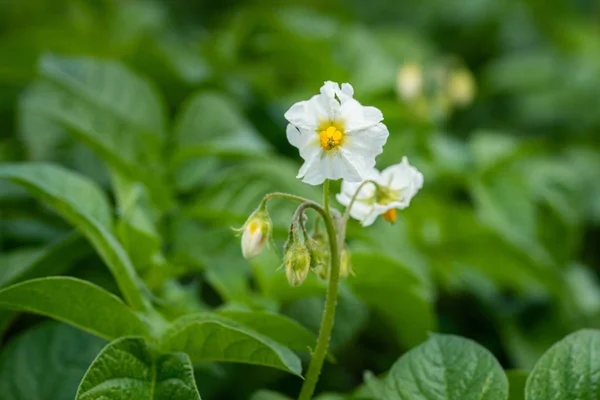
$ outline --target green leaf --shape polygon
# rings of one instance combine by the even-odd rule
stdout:
[[[202,269],[207,281],[224,301],[244,301],[252,295],[249,282],[250,275],[247,264],[241,253],[239,239],[235,237],[235,233],[229,227],[221,226],[204,226],[189,219],[178,218],[173,220],[171,234],[173,245],[171,261],[175,264],[185,265],[192,273]],[[202,247],[197,245],[203,243]]]
[[[351,261],[356,276],[347,279],[354,293],[362,300],[383,315],[395,331],[400,342],[404,345],[411,347],[420,343],[426,339],[429,332],[435,329],[436,321],[433,305],[426,289],[419,278],[409,269],[389,258],[377,254],[353,253]]]
[[[132,182],[115,171],[113,175],[113,185],[120,213],[120,217],[117,226],[117,231],[120,240],[135,266],[140,270],[150,267],[160,255],[162,241],[157,228],[155,218],[157,213],[154,209],[145,187],[140,182]]]
[[[472,155],[475,167],[480,171],[484,171],[497,165],[509,159],[517,153],[519,149],[519,143],[515,137],[492,131],[479,131],[473,136],[469,142],[469,148]]]
[[[555,400],[594,399],[600,398],[600,376],[598,372],[600,368],[600,330],[584,329],[569,335],[550,348],[540,359],[536,364],[527,381],[525,391],[527,400],[544,400],[551,399]]]
[[[45,276],[62,274],[74,262],[91,252],[91,249],[79,233],[74,233],[46,247],[40,248],[35,248],[19,249],[9,253],[4,254],[0,254],[0,288],[25,280]]]
[[[537,235],[536,226],[537,222],[536,213],[536,206],[531,188],[526,179],[526,173],[519,171],[512,167],[505,167],[492,176],[486,176],[483,180],[474,182],[471,187],[471,192],[474,201],[477,216],[485,225],[493,229],[507,241],[528,254],[535,261],[542,265],[546,265],[552,262],[551,256],[541,244]]]
[[[0,307],[39,314],[65,322],[103,338],[112,339],[127,335],[147,335],[147,329],[138,317],[120,299],[101,288],[86,281],[68,277],[50,277],[26,281],[0,290]]]
[[[72,208],[93,219],[100,225],[109,231],[113,228],[113,222],[109,202],[103,191],[93,182],[81,175],[53,164],[43,163],[7,163],[0,166],[0,179],[5,179],[23,187],[33,195],[41,198],[60,213],[64,215]]]
[[[486,296],[486,287],[494,286],[501,290],[509,290],[527,296],[537,296],[560,283],[557,272],[538,266],[529,256],[501,238],[498,234],[484,225],[473,212],[472,207],[462,203],[457,203],[438,195],[422,193],[426,196],[419,197],[419,201],[412,204],[409,213],[405,213],[405,217],[410,219],[408,226],[413,226],[423,220],[430,221],[431,225],[423,233],[425,241],[433,246],[426,252],[430,262],[423,265],[405,256],[404,260],[387,251],[383,254],[393,256],[407,266],[414,266],[413,271],[420,270],[428,273],[428,265],[435,269],[435,276],[445,286],[451,286],[453,291],[459,286]],[[411,238],[393,236],[395,242],[405,242]],[[406,254],[415,247],[405,247],[400,250]],[[394,245],[388,240],[388,246],[394,250],[401,244]],[[488,284],[483,287],[482,281]]]
[[[366,371],[363,375],[364,384],[358,388],[354,394],[356,398],[363,399],[377,399],[384,398],[385,386],[386,381],[377,377],[370,371]]]
[[[82,57],[60,57],[48,54],[41,58],[38,68],[41,76],[46,80],[55,84],[57,90],[61,89],[74,100],[78,100],[93,108],[97,111],[114,118],[141,136],[135,140],[135,145],[142,145],[137,150],[136,157],[155,157],[156,154],[141,155],[143,150],[159,150],[154,147],[162,145],[166,135],[166,114],[163,103],[155,89],[145,80],[117,62],[91,59]],[[120,154],[124,156],[132,156],[120,150],[130,150],[126,148],[113,147],[119,143],[128,144],[129,137],[115,136],[115,140],[103,142],[116,154]],[[116,132],[106,131],[103,140],[108,140],[108,136]],[[129,134],[131,131],[125,130],[120,134]],[[145,146],[140,143],[148,142]]]
[[[26,331],[5,345],[0,356],[0,397],[4,400],[72,400],[75,396],[79,384],[87,369],[104,345],[104,341],[86,333],[63,324],[49,321]]]
[[[263,250],[262,254],[250,261],[254,267],[255,281],[265,296],[283,305],[281,312],[299,322],[313,332],[318,332],[322,319],[324,308],[327,282],[320,279],[314,274],[310,274],[301,286],[291,289],[283,271],[279,268],[281,264],[281,257],[272,248]],[[355,338],[368,321],[369,309],[343,282],[340,283],[338,301],[333,329],[331,337],[330,350],[334,353],[348,344],[351,340]]]
[[[527,370],[531,370],[544,353],[556,342],[577,328],[573,323],[572,316],[573,309],[562,311],[556,306],[546,310],[538,318],[531,318],[527,317],[524,321],[523,316],[529,315],[523,313],[508,317],[502,318],[501,333],[502,333],[503,345],[513,365],[520,369]],[[569,314],[564,315],[565,311]]]
[[[180,353],[156,354],[142,338],[122,338],[111,343],[104,348],[90,367],[83,379],[77,392],[76,400],[128,400],[132,399],[141,400],[200,400],[200,396],[196,387],[194,379],[193,368],[187,355]]]
[[[230,99],[218,93],[199,93],[191,97],[183,107],[181,112],[177,119],[174,132],[176,148],[175,157],[179,162],[185,159],[199,156],[214,155],[244,155],[257,156],[263,153],[270,146],[245,118],[236,104]]]
[[[305,184],[294,178],[297,173],[298,166],[288,160],[278,157],[271,157],[263,160],[254,160],[232,165],[222,170],[219,174],[211,174],[211,180],[203,191],[196,196],[188,209],[189,215],[200,220],[234,224],[241,224],[258,205],[264,196],[269,193],[279,191],[291,193],[311,199],[319,199],[319,193],[315,188]],[[287,231],[290,216],[298,205],[287,201],[275,199],[269,202],[269,213],[276,228]]]
[[[491,353],[480,345],[468,339],[450,335],[433,334],[427,342],[415,348],[407,353],[394,364],[386,379],[386,400],[403,399],[418,400],[506,400],[508,396],[508,382],[500,365]]]
[[[507,370],[506,374],[509,384],[509,400],[525,400],[525,388],[527,379],[529,374],[525,371],[517,370]]]
[[[343,62],[348,65],[351,75],[351,81],[356,88],[357,93],[364,95],[388,90],[394,86],[398,67],[398,63],[392,59],[390,53],[383,48],[380,41],[371,30],[357,26],[348,26],[337,35],[339,42],[335,44],[339,49]]]
[[[24,135],[34,138],[49,132],[56,137],[57,131],[67,132],[90,147],[110,165],[134,180],[140,180],[147,185],[159,205],[166,206],[169,201],[163,175],[162,151],[166,135],[166,120],[164,107],[154,88],[147,82],[117,62],[94,60],[89,58],[61,57],[46,55],[41,58],[39,65],[40,78],[28,88],[21,100],[21,126]]]
[[[284,345],[294,350],[306,351],[312,349],[316,346],[316,336],[310,331],[299,323],[292,319],[279,314],[263,311],[245,311],[223,310],[218,313]]]
[[[135,309],[143,309],[145,302],[140,291],[140,284],[130,260],[112,233],[112,220],[107,200],[99,188],[92,182],[80,175],[53,164],[37,163],[25,163],[21,164],[5,164],[0,166],[0,179],[6,179],[25,188],[33,195],[53,208],[85,235],[95,248],[111,271],[128,303]]]
[[[342,349],[357,337],[368,321],[368,309],[364,303],[360,300],[342,283],[340,285],[338,301],[330,343],[330,351],[335,354],[340,349]],[[307,296],[296,301],[285,305],[283,311],[309,328],[314,332],[318,332],[321,325],[325,302],[324,300],[325,290],[321,291],[317,297],[308,297],[311,289],[303,295]],[[286,280],[287,290],[289,291],[290,287]],[[308,280],[303,283],[303,286],[307,284]]]
[[[172,30],[168,30],[156,43],[156,52],[157,60],[165,64],[164,72],[170,72],[179,79],[187,84],[195,86],[204,83],[211,78],[212,72],[207,61],[200,52],[195,51],[196,46],[199,44],[199,40],[193,35],[183,35],[175,34]],[[143,8],[148,8],[148,3],[143,3]]]
[[[250,400],[291,400],[291,398],[280,393],[274,391],[268,390],[263,390],[265,389],[254,392]]]
[[[13,321],[18,317],[18,313],[13,311],[7,310],[0,310],[0,337],[4,336],[6,331],[10,328]]]
[[[174,131],[174,139],[175,147],[172,161],[176,174],[177,187],[181,190],[190,190],[214,176],[214,171],[220,169],[225,165],[221,158],[241,157],[262,158],[270,146],[259,133],[244,116],[238,105],[230,98],[218,93],[197,93],[184,103],[176,119]]]
[[[352,399],[345,395],[340,394],[336,393],[322,393],[314,398],[314,400],[352,400]]]
[[[297,375],[301,375],[301,364],[299,359],[291,350],[252,330],[229,319],[212,314],[196,314],[182,317],[174,322],[165,332],[162,341],[164,348],[170,351],[181,351],[187,353],[194,362],[236,362],[267,366],[283,370]]]

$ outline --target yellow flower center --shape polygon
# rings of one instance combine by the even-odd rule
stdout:
[[[379,186],[376,193],[376,197],[375,201],[379,204],[386,205],[395,201],[398,201],[401,196],[401,190],[393,190],[387,187],[383,186]]]
[[[391,223],[394,223],[396,220],[397,216],[397,212],[395,208],[391,208],[384,213],[382,215],[383,219]]]
[[[320,143],[322,148],[326,150],[331,150],[339,146],[343,139],[344,135],[341,130],[336,127],[337,126],[329,126],[320,132]]]

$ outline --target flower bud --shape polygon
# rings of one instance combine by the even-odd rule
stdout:
[[[311,236],[308,246],[310,251],[311,259],[311,270],[322,279],[327,280],[329,276],[330,253],[328,239],[321,231],[315,229]]]
[[[295,240],[291,245],[287,246],[285,255],[284,256],[284,263],[287,279],[291,286],[299,286],[303,283],[307,276],[311,265],[311,257],[309,249],[299,240]]]
[[[330,253],[328,245],[326,241],[316,240],[312,242],[310,248],[311,260],[311,269],[322,279],[327,280],[329,276]]]
[[[476,89],[476,83],[471,73],[466,69],[462,69],[452,73],[449,77],[447,91],[451,101],[460,106],[465,106],[471,103],[475,95]]]
[[[397,91],[401,98],[407,101],[417,98],[421,94],[423,85],[423,80],[421,67],[416,63],[407,63],[398,71],[396,84],[397,88]]]
[[[340,257],[340,277],[342,278],[346,278],[350,275],[354,275],[351,264],[350,259],[350,253],[345,245],[341,252]]]
[[[242,237],[242,250],[243,256],[247,259],[257,256],[262,250],[272,230],[272,224],[266,210],[257,210],[250,216],[242,228],[243,232]]]

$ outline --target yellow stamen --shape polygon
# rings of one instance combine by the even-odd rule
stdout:
[[[397,216],[397,212],[395,208],[391,208],[384,213],[382,215],[383,219],[391,223],[395,223]]]
[[[326,150],[330,150],[339,146],[343,139],[343,133],[335,126],[329,126],[320,132],[320,143],[322,147]]]
[[[259,223],[255,221],[251,222],[248,228],[249,228],[249,232],[252,234],[254,234],[259,227]]]

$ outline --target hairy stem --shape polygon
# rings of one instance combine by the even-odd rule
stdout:
[[[309,236],[307,232],[304,219],[305,217],[305,210],[308,208],[315,208],[316,204],[311,202],[305,202],[300,205],[295,212],[292,221],[297,222],[300,227],[305,241],[308,242],[309,240]],[[322,218],[325,213],[319,210]]]
[[[273,198],[277,197],[286,199],[302,203],[308,202],[311,203],[315,203],[310,200],[303,197],[281,192],[274,192],[266,195],[263,199],[260,205],[261,209],[265,207],[267,201]]]
[[[330,262],[330,276],[323,317],[317,342],[317,344],[312,356],[307,374],[299,396],[299,400],[310,400],[313,394],[326,356],[332,330],[334,323],[335,311],[337,303],[339,274],[340,266],[340,256],[335,226],[329,208],[329,180],[324,182],[324,213],[323,217],[328,235],[331,255]]]

